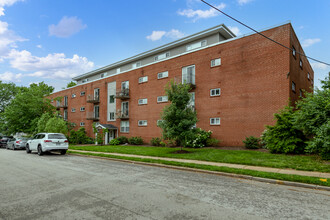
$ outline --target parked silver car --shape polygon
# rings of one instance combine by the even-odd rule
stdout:
[[[11,138],[7,143],[6,149],[10,149],[14,150],[19,149],[24,149],[26,148],[26,144],[28,140],[28,138]]]

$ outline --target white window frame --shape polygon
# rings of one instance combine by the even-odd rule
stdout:
[[[141,67],[141,61],[139,61],[137,62],[132,64],[132,68],[135,69]]]
[[[83,78],[82,83],[85,83],[89,81],[89,79],[87,78],[85,79],[84,80]]]
[[[121,121],[120,126],[120,132],[123,133],[129,133],[129,129],[130,125],[129,127],[129,121]],[[124,125],[126,126],[123,126]]]
[[[186,47],[186,51],[189,51],[197,49],[203,47],[207,45],[207,40],[203,40],[201,41],[200,41],[193,43],[187,45]]]
[[[196,69],[195,65],[192,65],[184,67],[182,69],[182,81],[183,85],[185,83],[191,83],[191,84],[195,85],[195,79]],[[189,79],[188,69],[193,67],[193,70],[191,74],[191,82],[189,82],[188,78]]]
[[[76,112],[76,109],[75,108],[71,108],[71,112]]]
[[[147,120],[139,120],[138,122],[138,126],[147,126]]]
[[[168,96],[158,96],[157,99],[157,103],[169,102],[168,101]]]
[[[121,88],[122,90],[127,89],[129,89],[129,81],[127,80],[128,81],[123,81],[121,84]]]
[[[148,82],[148,76],[144,76],[139,78],[139,83],[143,83]]]
[[[221,64],[221,58],[217,58],[212,60],[211,61],[211,67],[214,67],[222,65]]]
[[[68,120],[68,112],[66,108],[63,112],[63,118],[64,120]]]
[[[168,77],[169,74],[168,71],[163,71],[165,72],[161,72],[157,74],[157,79],[169,78]]]
[[[80,122],[80,126],[85,126],[85,122]]]
[[[220,96],[221,94],[221,89],[220,88],[216,88],[214,89],[210,89],[210,95],[211,97]],[[212,94],[214,91],[214,95]]]
[[[80,96],[84,96],[85,95],[85,91],[81,91],[83,92],[80,92]]]
[[[220,117],[215,117],[217,118],[210,118],[210,125],[220,125],[221,121]]]
[[[86,111],[85,110],[85,107],[81,107],[80,110],[82,112]]]
[[[138,101],[138,105],[146,105],[148,102],[147,98],[142,98],[144,99],[139,99]]]
[[[161,54],[160,54],[154,57],[154,60],[157,61],[162,60],[166,58],[170,57],[170,52],[166,52]]]
[[[77,97],[76,96],[76,94],[74,93],[70,96],[73,98]]]
[[[115,112],[109,112],[109,121],[116,121],[115,114]],[[111,115],[113,115],[113,118],[111,118]]]

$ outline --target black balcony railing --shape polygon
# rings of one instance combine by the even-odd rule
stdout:
[[[123,89],[121,90],[116,92],[116,98],[121,99],[127,99],[131,98],[129,96],[129,89]]]
[[[89,120],[98,121],[99,119],[99,114],[96,112],[87,112],[86,119]]]
[[[97,96],[92,95],[88,95],[87,98],[87,103],[99,103],[100,101],[98,94]]]
[[[118,110],[116,114],[117,118],[122,119],[129,119],[129,114],[128,110],[126,111]]]

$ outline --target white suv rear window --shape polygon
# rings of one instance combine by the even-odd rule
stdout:
[[[49,134],[48,137],[48,139],[66,139],[65,135],[61,134]]]

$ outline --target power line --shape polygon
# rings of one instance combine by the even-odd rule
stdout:
[[[286,46],[272,39],[257,31],[249,26],[238,20],[227,14],[216,7],[203,0],[201,0],[201,1],[209,6],[214,9],[218,11],[231,19],[242,25],[256,33],[269,40],[285,48],[291,50],[289,51],[293,51],[293,49]],[[309,59],[326,65],[330,66],[330,64],[313,58],[306,55],[298,51],[295,52]]]

